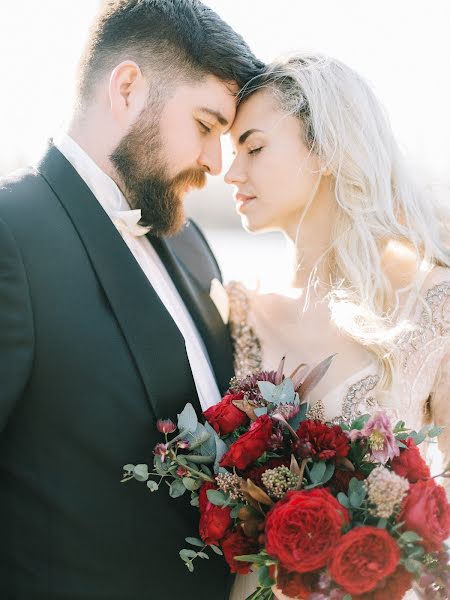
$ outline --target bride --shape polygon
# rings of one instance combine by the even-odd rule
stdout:
[[[236,206],[245,230],[256,233],[278,229],[289,239],[295,258],[290,289],[267,292],[249,290],[237,282],[229,285],[231,331],[235,347],[235,366],[238,376],[259,369],[274,369],[285,354],[287,374],[300,363],[316,364],[331,353],[337,353],[331,368],[310,396],[312,418],[349,420],[382,406],[417,429],[429,421],[443,426],[450,423],[450,260],[448,224],[437,203],[419,193],[405,167],[386,116],[367,83],[350,68],[336,60],[316,55],[298,55],[271,65],[263,75],[251,81],[242,91],[239,111],[230,133],[236,156],[224,179],[235,187]],[[254,576],[238,576],[231,596],[233,600],[243,599],[256,588]],[[438,439],[439,450],[447,464],[450,459],[450,426]]]

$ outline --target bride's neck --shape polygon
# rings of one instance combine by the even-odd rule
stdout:
[[[331,245],[333,227],[335,216],[335,210],[333,204],[321,198],[321,202],[313,203],[299,226],[295,225],[292,229],[284,232],[287,238],[291,253],[293,266],[291,278],[292,286],[296,288],[306,288],[310,282],[311,275],[325,286],[329,286],[331,274],[327,255]]]

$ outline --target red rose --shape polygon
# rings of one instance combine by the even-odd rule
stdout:
[[[241,528],[238,529],[226,535],[221,542],[221,546],[224,554],[224,557],[228,564],[232,573],[247,574],[250,572],[252,563],[233,560],[235,556],[259,553],[260,548],[256,539],[247,537],[243,532]]]
[[[404,521],[404,529],[414,531],[424,539],[422,543],[426,550],[431,551],[440,550],[444,541],[450,536],[450,507],[443,487],[436,484],[433,479],[419,481],[410,485],[409,492],[403,502],[401,513],[399,517],[399,521]]]
[[[391,462],[392,470],[398,475],[407,478],[412,483],[418,482],[418,480],[430,478],[430,470],[421,455],[419,449],[414,442],[412,438],[408,438],[406,441],[407,448],[401,450],[400,455],[394,458]]]
[[[262,455],[268,447],[268,442],[272,433],[272,419],[267,415],[263,415],[253,422],[248,431],[240,437],[233,443],[225,454],[220,462],[220,466],[225,467],[234,467],[243,470]]]
[[[289,491],[268,513],[266,521],[266,549],[269,555],[277,559],[285,569],[302,573],[319,569],[325,565],[332,553],[337,541],[340,537],[343,525],[348,522],[348,513],[337,501],[326,488],[300,491]]]
[[[317,586],[319,578],[319,573],[305,573],[301,574],[297,572],[287,571],[279,565],[278,568],[276,583],[277,587],[282,591],[282,593],[290,598],[294,598],[303,600],[309,598],[309,596]]]
[[[338,425],[329,426],[318,420],[305,420],[300,425],[296,432],[299,438],[294,447],[298,452],[301,458],[311,457],[316,460],[329,460],[333,458],[343,457],[347,456],[350,448],[349,439],[343,431]]]
[[[392,574],[396,569],[400,560],[400,551],[398,545],[386,530],[368,526],[362,526],[354,529],[342,536],[335,547],[329,565],[330,574],[334,581],[352,595],[362,594],[373,590],[379,582]]]
[[[208,408],[203,414],[208,422],[221,437],[229,434],[239,427],[245,425],[249,422],[249,417],[242,411],[236,407],[233,403],[234,400],[241,400],[245,397],[243,392],[235,394],[227,394],[219,403]]]
[[[201,539],[207,544],[217,544],[224,536],[230,527],[232,522],[230,508],[213,505],[207,498],[207,491],[210,489],[218,489],[217,486],[210,482],[205,482],[201,487],[199,493],[199,504],[200,514],[199,531]]]

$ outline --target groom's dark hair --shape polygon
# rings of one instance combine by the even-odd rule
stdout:
[[[78,96],[81,103],[89,99],[98,80],[123,60],[134,60],[145,74],[148,70],[158,73],[164,82],[177,79],[195,81],[210,73],[227,82],[234,81],[241,87],[261,71],[263,65],[253,54],[243,39],[211,9],[198,0],[107,0],[103,5],[93,24],[79,69]]]

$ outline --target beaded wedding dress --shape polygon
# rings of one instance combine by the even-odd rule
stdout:
[[[400,369],[399,388],[396,397],[397,405],[388,409],[393,419],[403,419],[409,427],[418,430],[425,422],[440,425],[450,425],[450,273],[448,269],[435,267],[422,272],[412,286],[399,292],[398,322],[407,320],[413,327],[399,337],[398,341]],[[301,339],[300,316],[298,323],[293,312],[286,318],[286,307],[279,295],[261,293],[247,289],[240,283],[232,282],[227,287],[230,303],[230,327],[235,349],[235,370],[238,377],[262,369],[272,370],[276,368],[281,357],[286,355],[285,373],[289,374],[298,364],[305,362],[301,344],[295,340]],[[311,395],[310,417],[330,421],[350,421],[360,414],[374,413],[380,405],[376,395],[379,374],[377,364],[373,358],[366,365],[341,381],[323,396]],[[438,449],[433,448],[430,453],[433,457],[432,473],[437,473],[441,465],[446,465],[450,460],[450,426],[448,426],[438,438]],[[243,600],[256,589],[256,577],[252,574],[237,577],[229,600]],[[324,347],[321,360],[336,349]],[[405,600],[417,598],[413,591],[405,595]]]

